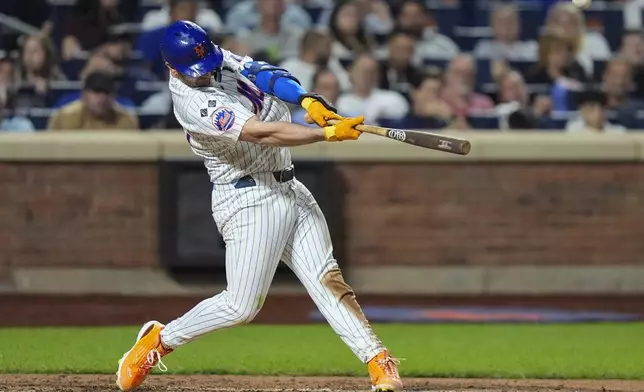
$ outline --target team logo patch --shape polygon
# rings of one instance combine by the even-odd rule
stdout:
[[[205,58],[205,48],[203,44],[201,42],[194,47],[194,51],[197,56],[202,59]]]
[[[207,117],[208,115],[208,109],[200,109],[200,113],[201,117]]]
[[[234,112],[231,108],[225,107],[221,107],[223,108],[218,109],[213,113],[212,118],[213,124],[218,130],[222,131],[226,131],[232,128],[235,120],[235,116]]]
[[[214,100],[209,100],[208,103],[208,107],[212,108],[215,107],[216,107],[216,101]]]

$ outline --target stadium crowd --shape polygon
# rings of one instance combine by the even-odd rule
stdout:
[[[326,96],[344,116],[364,114],[367,122],[391,127],[421,129],[539,130],[577,132],[623,132],[644,130],[644,35],[642,31],[644,0],[594,1],[591,9],[582,12],[568,0],[527,0],[505,1],[481,0],[213,0],[1,0],[0,9],[0,132],[99,130],[178,129],[166,80],[168,76],[158,45],[165,26],[173,20],[193,20],[207,30],[216,44],[236,53],[281,66],[292,72],[306,89]],[[293,121],[303,123],[303,111],[293,107]]]

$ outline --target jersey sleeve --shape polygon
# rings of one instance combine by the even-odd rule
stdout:
[[[175,103],[175,115],[184,128],[190,133],[196,133],[211,136],[234,143],[238,140],[244,125],[249,119],[256,115],[237,102],[224,95],[211,92],[197,91],[191,98],[187,104]]]
[[[240,56],[222,48],[221,50],[223,54],[223,67],[232,70],[236,72],[241,72],[243,68],[244,64],[255,61],[251,57],[247,56]]]

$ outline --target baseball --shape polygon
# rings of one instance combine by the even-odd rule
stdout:
[[[581,8],[587,8],[590,6],[591,2],[591,0],[572,0],[573,4],[578,7]]]

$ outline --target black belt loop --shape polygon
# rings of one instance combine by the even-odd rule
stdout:
[[[277,182],[282,183],[290,181],[294,178],[294,169],[295,168],[291,167],[290,168],[280,171],[273,172],[274,177]]]

